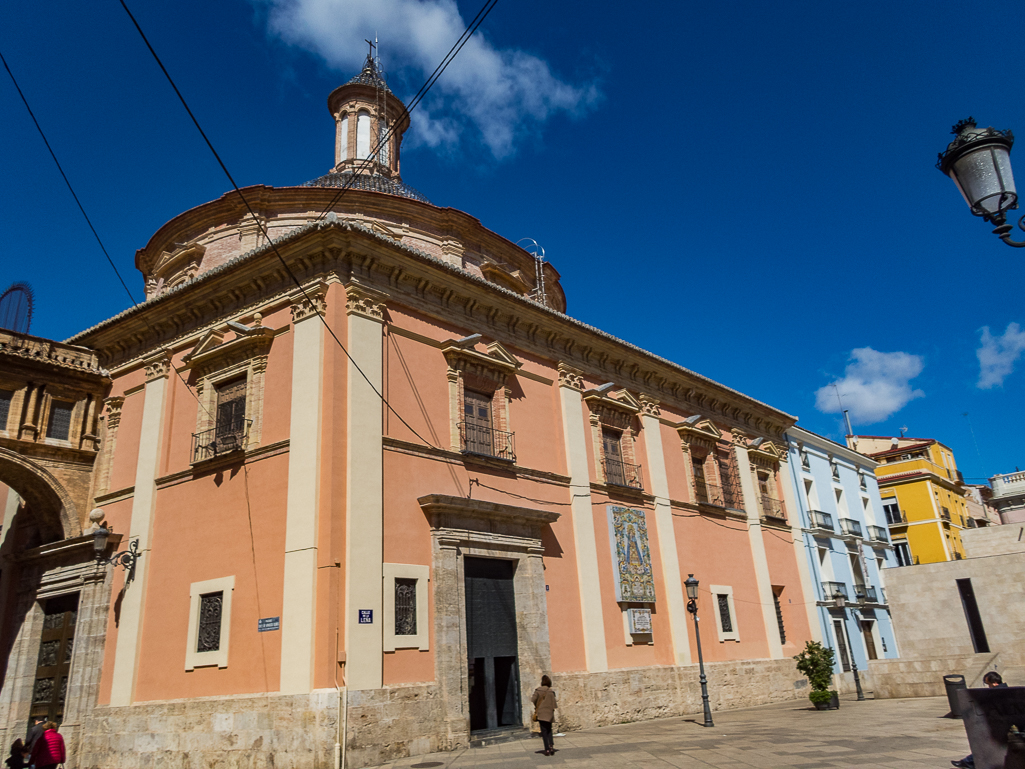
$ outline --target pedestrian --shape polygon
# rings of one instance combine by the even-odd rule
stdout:
[[[32,748],[30,762],[38,769],[52,769],[59,764],[63,764],[66,760],[65,744],[63,738],[57,731],[57,723],[48,720],[43,726],[43,732]]]
[[[541,685],[532,693],[531,700],[535,707],[534,716],[539,725],[544,746],[543,755],[552,756],[555,752],[552,731],[552,723],[554,719],[554,714],[557,704],[555,692],[551,689],[552,681],[546,674],[541,677]]]
[[[22,769],[25,765],[25,759],[27,750],[21,739],[17,739],[11,746],[10,751],[10,755],[4,762],[8,769]]]
[[[39,738],[43,733],[44,729],[44,725],[47,720],[46,716],[37,716],[32,717],[33,725],[30,729],[26,739],[25,748],[30,752]]]
[[[1008,685],[1002,681],[1000,674],[995,671],[986,672],[982,682],[989,688],[1008,688]],[[959,760],[952,760],[951,764],[959,769],[975,769],[975,764],[973,754],[970,754],[963,759]]]

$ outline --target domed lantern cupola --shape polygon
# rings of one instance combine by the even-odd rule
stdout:
[[[355,77],[333,91],[328,98],[328,107],[336,123],[335,160],[334,173],[358,173],[376,175],[399,179],[401,139],[410,122],[403,103],[388,88],[377,60],[372,54],[367,55],[362,71]]]

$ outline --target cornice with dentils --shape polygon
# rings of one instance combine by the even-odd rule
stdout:
[[[318,231],[325,232],[333,229],[360,234],[390,247],[447,274],[458,281],[475,285],[483,291],[498,295],[530,312],[539,313],[593,336],[613,347],[618,347],[677,373],[699,385],[706,385],[712,392],[701,396],[728,395],[733,402],[730,406],[736,413],[734,417],[726,416],[722,421],[739,424],[748,422],[737,407],[741,405],[749,417],[768,421],[779,433],[797,421],[795,417],[673,362],[514,292],[497,285],[422,251],[381,234],[359,222],[339,219],[332,213],[326,218],[295,229],[269,243],[252,250],[161,294],[70,338],[67,342],[84,345],[96,344],[101,333],[126,320],[156,311],[163,304],[167,304],[185,292],[194,290],[226,273],[263,256],[273,254],[275,247],[281,248]],[[567,359],[573,360],[575,356],[567,352]],[[689,397],[681,396],[681,401],[690,401]]]

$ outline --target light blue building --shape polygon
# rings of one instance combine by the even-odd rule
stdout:
[[[885,593],[885,568],[897,565],[889,535],[875,474],[876,462],[848,448],[796,426],[787,431],[790,461],[788,465],[800,512],[805,548],[815,589],[823,644],[835,649],[839,691],[853,691],[852,657],[859,672],[863,689],[872,689],[866,666],[869,660],[899,657]],[[846,607],[837,608],[836,593],[844,595]]]

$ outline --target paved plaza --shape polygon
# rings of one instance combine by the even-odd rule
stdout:
[[[572,732],[555,739],[556,756],[542,756],[540,737],[477,748],[406,758],[384,765],[397,768],[440,769],[475,767],[501,769],[539,765],[641,769],[703,768],[736,769],[783,767],[829,767],[950,769],[950,759],[962,758],[970,751],[961,720],[943,718],[948,711],[946,697],[857,701],[844,699],[838,711],[815,711],[806,700],[714,713],[715,728],[700,727],[701,715],[657,720]]]

